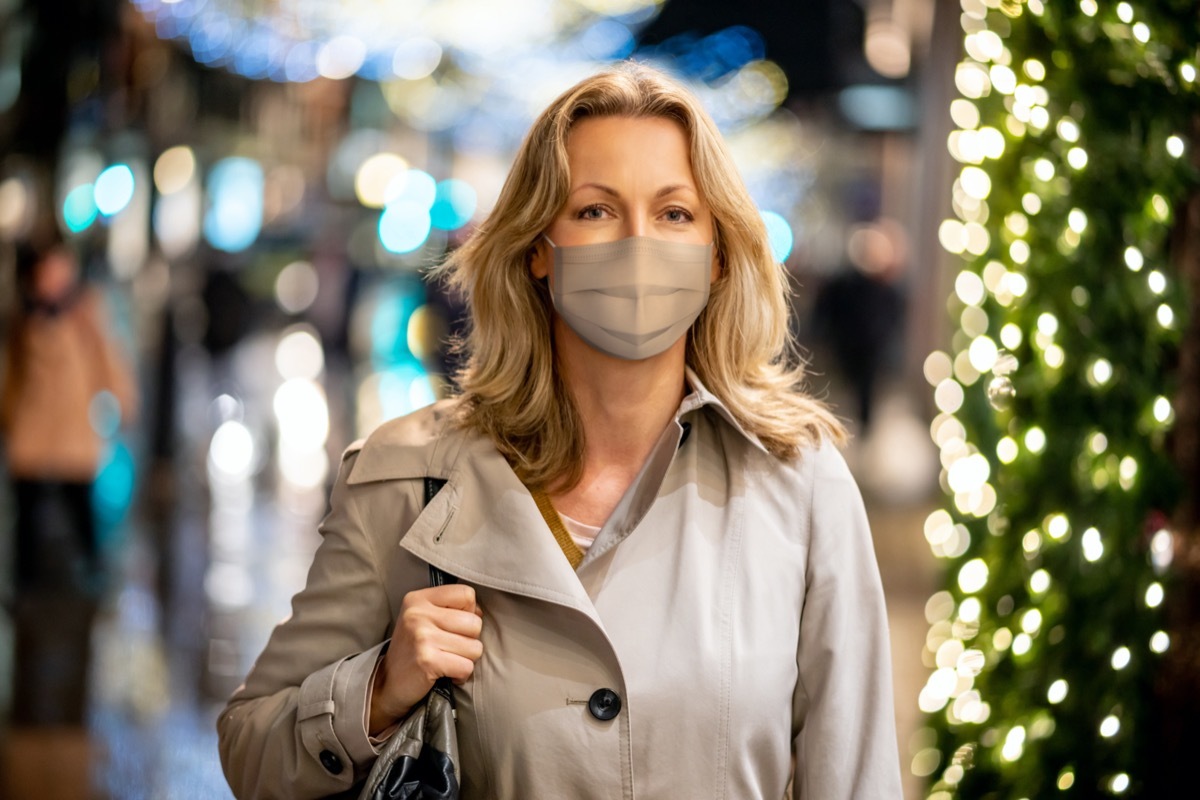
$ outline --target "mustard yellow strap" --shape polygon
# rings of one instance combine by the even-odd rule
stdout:
[[[548,495],[540,490],[532,490],[531,494],[541,514],[549,527],[562,551],[573,569],[577,568],[584,558],[584,554],[575,543],[566,529],[560,517],[554,508]]]

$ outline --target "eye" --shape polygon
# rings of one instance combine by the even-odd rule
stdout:
[[[693,215],[685,209],[674,207],[668,209],[663,213],[663,217],[669,222],[674,223],[683,223],[693,221]]]
[[[583,220],[602,220],[608,212],[602,205],[594,204],[585,207],[577,212],[576,217]]]

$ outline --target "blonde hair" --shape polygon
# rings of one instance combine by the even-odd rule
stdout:
[[[529,264],[535,242],[565,203],[569,190],[567,140],[574,123],[586,117],[662,117],[678,122],[689,137],[693,172],[715,222],[715,246],[721,266],[707,305],[689,332],[685,361],[742,426],[778,458],[791,459],[824,437],[843,442],[846,433],[825,405],[799,390],[805,371],[789,337],[786,275],[771,253],[763,220],[740,178],[714,123],[692,94],[656,70],[634,63],[627,63],[584,80],[560,96],[539,116],[526,136],[492,213],[438,271],[468,299],[471,326],[459,346],[467,358],[456,377],[462,394],[460,423],[490,437],[526,485],[569,489],[580,480],[585,444],[579,413],[555,365],[551,323],[551,302],[545,286],[530,275]]]

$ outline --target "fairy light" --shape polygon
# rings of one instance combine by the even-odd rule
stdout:
[[[1129,665],[1131,658],[1129,647],[1121,646],[1114,651],[1111,657],[1110,662],[1113,669],[1118,671],[1124,669]]]
[[[1124,260],[1127,267],[1134,272],[1140,271],[1144,265],[1144,258],[1141,252],[1137,247],[1129,246],[1124,253]]]
[[[1051,581],[1049,573],[1043,568],[1037,570],[1031,575],[1029,583],[1031,591],[1036,595],[1044,594],[1050,588]]]
[[[1096,562],[1103,556],[1104,550],[1103,542],[1099,531],[1094,527],[1086,530],[1082,538],[1081,542],[1084,558],[1090,562]]]
[[[1174,413],[1171,402],[1165,397],[1161,396],[1154,399],[1152,409],[1152,413],[1156,421],[1163,424],[1169,423],[1172,420]]]
[[[938,412],[929,433],[938,446],[945,507],[927,519],[926,537],[935,556],[948,560],[947,592],[930,622],[924,658],[932,673],[918,699],[933,738],[914,752],[913,769],[931,781],[926,800],[954,800],[967,785],[1027,799],[1078,790],[1123,794],[1140,784],[1143,766],[1117,747],[1098,762],[1087,749],[1145,730],[1145,703],[1132,698],[1086,718],[1078,714],[1087,704],[1071,693],[1101,673],[1124,685],[1146,685],[1148,671],[1172,643],[1161,621],[1175,535],[1165,527],[1150,536],[1149,559],[1125,557],[1142,548],[1142,521],[1171,510],[1162,506],[1166,432],[1176,422],[1167,369],[1177,362],[1178,333],[1192,325],[1167,266],[1177,260],[1169,237],[1189,183],[1193,138],[1180,127],[1163,129],[1139,107],[1118,115],[1115,97],[1101,98],[1113,76],[1128,76],[1116,91],[1168,92],[1184,120],[1200,115],[1195,35],[1166,37],[1135,2],[1073,0],[1081,37],[1046,36],[1073,13],[1041,1],[962,0],[963,55],[956,69],[947,149],[959,165],[951,188],[951,212],[937,230],[942,248],[963,261],[953,273],[951,348],[928,357],[924,368]],[[1085,45],[1107,38],[1114,46],[1098,50],[1110,62],[1083,91],[1070,78]],[[1118,186],[1130,167],[1146,176],[1136,197],[1092,190],[1093,186]],[[1106,626],[1061,615],[1082,602],[1096,603]],[[1145,357],[1132,358],[1116,331],[1139,342]],[[1029,697],[1030,681],[1045,675],[1038,696]],[[1056,747],[1031,746],[1052,736]]]
[[[1099,728],[1100,735],[1105,738],[1111,738],[1117,734],[1120,730],[1120,720],[1114,715],[1108,715],[1103,720]]]
[[[1165,329],[1173,328],[1175,317],[1173,309],[1166,304],[1162,304],[1156,310],[1156,319],[1160,326]]]

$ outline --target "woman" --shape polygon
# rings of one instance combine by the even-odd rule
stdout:
[[[825,409],[796,390],[801,371],[787,365],[785,284],[761,223],[712,122],[691,95],[649,68],[628,65],[584,81],[558,98],[534,123],[492,214],[443,269],[469,300],[472,318],[459,397],[386,424],[345,456],[306,587],[218,721],[225,772],[238,797],[316,797],[348,790],[368,771],[384,737],[441,675],[456,681],[463,798],[780,798],[795,770],[795,794],[809,799],[900,797],[883,598],[859,493],[836,449],[842,430]],[[428,563],[460,578],[461,584],[427,589]],[[446,478],[445,487],[423,508],[422,478]]]

